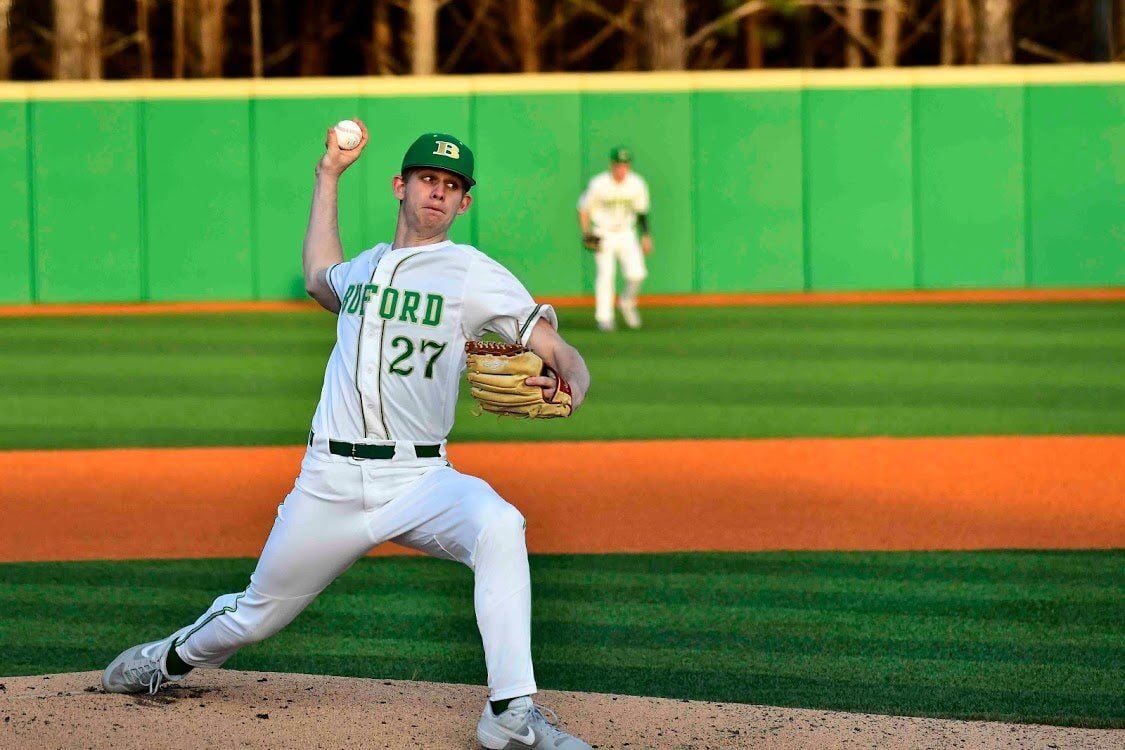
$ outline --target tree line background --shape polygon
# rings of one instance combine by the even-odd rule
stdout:
[[[1125,49],[1125,0],[0,0],[0,80],[404,75],[565,71],[689,70],[1084,62],[1121,60]]]

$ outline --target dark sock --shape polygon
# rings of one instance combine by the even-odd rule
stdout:
[[[498,701],[490,701],[490,703],[493,714],[497,716],[506,710],[513,699],[510,698]]]
[[[174,676],[180,676],[186,674],[191,671],[194,667],[185,663],[176,651],[175,646],[169,650],[166,660],[166,669],[169,675]]]

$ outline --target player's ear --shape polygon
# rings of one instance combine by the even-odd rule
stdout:
[[[404,176],[396,175],[392,179],[392,187],[395,197],[400,201],[404,200],[405,196],[405,188],[406,184]]]
[[[458,215],[464,214],[469,208],[472,204],[473,198],[472,194],[466,192],[462,197],[460,205],[458,211]]]

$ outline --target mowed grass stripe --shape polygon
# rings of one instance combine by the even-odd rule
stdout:
[[[454,440],[505,440],[984,434],[1119,434],[1125,431],[1125,303],[1056,303],[1048,304],[782,307],[659,308],[645,311],[645,328],[606,336],[594,330],[589,310],[561,309],[561,330],[587,356],[595,387],[578,419],[543,423],[469,418],[470,403],[462,393]],[[317,401],[325,364],[334,342],[334,317],[316,311],[299,313],[0,319],[0,448],[301,444]]]
[[[729,632],[720,631],[691,631],[631,626],[594,626],[536,618],[535,632],[546,656],[572,655],[575,650],[593,649],[581,663],[607,663],[601,654],[612,652],[611,663],[669,666],[689,654],[706,670],[709,664],[729,664],[733,654],[743,669],[768,659],[774,671],[808,673],[827,668],[837,668],[846,660],[861,667],[865,660],[888,660],[890,671],[917,669],[932,662],[949,663],[961,671],[965,679],[976,679],[1002,671],[1019,678],[1037,669],[1048,678],[1062,668],[1074,678],[1082,668],[1092,677],[1080,689],[1103,689],[1116,678],[1105,673],[1106,660],[1120,665],[1125,657],[1120,644],[1045,640],[1051,634],[1039,633],[1034,641],[1000,643],[995,640],[976,640],[963,635],[924,641],[914,637],[885,638],[877,634],[850,636],[837,631],[829,621],[799,634],[756,635],[753,641],[731,647]],[[399,654],[403,649],[389,644],[399,641],[432,643],[441,652],[464,647],[479,655],[479,639],[473,617],[434,617],[375,615],[358,624],[322,619],[301,623],[304,631],[322,624],[338,636],[302,636],[293,649],[315,648],[318,653],[337,653],[347,639],[357,639],[365,644],[362,654]],[[42,624],[33,617],[20,617],[0,625],[0,637],[19,645]],[[85,637],[85,626],[78,623],[56,625],[52,641],[43,640],[31,649],[40,653],[47,648],[65,647],[68,642]],[[678,649],[642,649],[618,653],[618,644],[637,641],[680,644]],[[810,661],[820,649],[832,656]],[[903,623],[887,623],[892,632]],[[286,648],[284,639],[274,645],[279,649]]]
[[[536,603],[536,632],[559,644],[628,643],[639,630],[643,642],[680,644],[695,649],[730,648],[731,632],[754,632],[754,640],[734,647],[759,651],[806,654],[825,644],[840,654],[884,654],[892,651],[905,658],[928,658],[935,654],[954,653],[967,660],[1028,661],[1104,664],[1107,657],[1116,663],[1125,659],[1125,647],[1115,635],[1091,628],[1090,622],[1057,626],[990,620],[972,623],[954,616],[899,615],[876,618],[848,613],[758,607],[752,611],[715,607],[699,610],[694,617],[669,620],[665,610],[643,605],[605,610],[590,606],[578,609],[561,602]],[[335,597],[322,600],[304,617],[329,623],[333,632],[363,634],[405,634],[409,638],[435,629],[443,640],[461,636],[474,644],[477,639],[473,615],[460,600],[452,614],[450,601],[417,596],[396,598]],[[71,602],[60,596],[46,596],[35,602],[34,590],[0,596],[0,603],[7,615],[0,625],[0,632],[30,632],[39,625],[43,609],[65,607],[74,618],[73,628],[80,631],[110,603],[129,604],[117,595],[98,599],[98,592],[74,591]],[[145,607],[154,619],[168,622],[196,617],[204,607],[188,608],[179,594],[156,594]],[[54,632],[63,642],[72,636],[66,623],[57,623]]]
[[[537,675],[545,687],[926,715],[1001,718],[1096,726],[1125,726],[1120,685],[1125,677],[1125,589],[1121,551],[1040,552],[957,553],[813,553],[542,556],[532,558]],[[441,561],[411,558],[361,560],[284,632],[235,656],[230,667],[483,683],[481,647],[472,609],[472,579],[467,568]],[[156,637],[194,619],[218,594],[243,588],[253,564],[250,560],[14,564],[0,566],[0,643],[0,674],[96,669],[127,644]],[[627,583],[615,588],[611,573],[616,567]]]

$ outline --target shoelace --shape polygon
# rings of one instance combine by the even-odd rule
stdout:
[[[158,668],[152,674],[149,683],[149,695],[154,695],[163,683],[164,679],[162,671]]]
[[[533,716],[538,715],[550,735],[556,737],[566,734],[557,727],[559,720],[557,713],[553,709],[541,704],[533,703],[533,707],[531,712]]]
[[[539,713],[540,716],[551,726],[556,726],[559,720],[556,712],[552,709],[544,705],[536,703],[533,703],[533,710]]]
[[[136,667],[131,667],[124,670],[125,676],[131,680],[138,680],[143,677],[146,671],[152,670],[147,679],[148,691],[148,695],[154,695],[165,681],[162,671],[158,665],[154,664],[145,664],[147,665]]]

